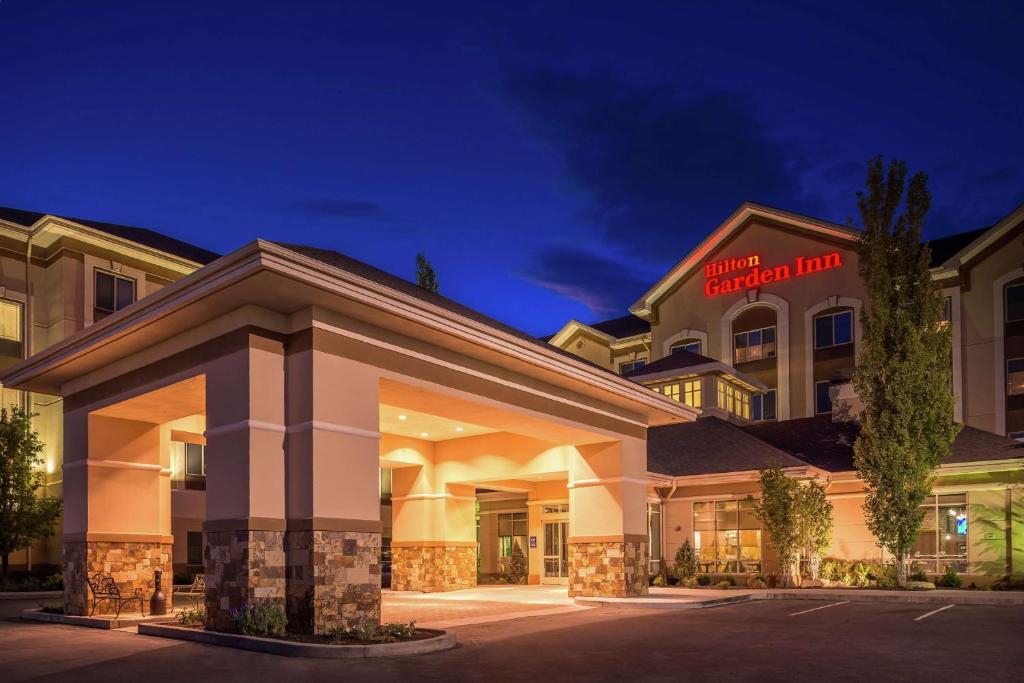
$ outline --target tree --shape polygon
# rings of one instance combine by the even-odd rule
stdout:
[[[439,280],[432,265],[423,253],[418,253],[416,257],[416,263],[417,267],[416,280],[417,285],[431,292],[438,293],[440,288]]]
[[[682,583],[694,577],[697,571],[698,563],[698,559],[695,550],[687,538],[678,549],[675,555],[673,567],[673,572],[676,578]]]
[[[799,543],[801,551],[808,561],[808,566],[811,579],[817,580],[822,559],[831,542],[833,530],[832,503],[826,498],[825,485],[815,480],[810,480],[796,488],[794,501],[797,519]]]
[[[518,543],[513,543],[512,552],[509,563],[508,574],[508,582],[517,584],[525,582],[528,572],[527,559],[522,549]]]
[[[0,410],[0,557],[2,561],[2,577],[5,584],[8,579],[10,553],[29,547],[35,541],[52,535],[62,508],[62,501],[58,498],[41,498],[36,493],[45,483],[42,452],[43,446],[31,425],[32,414],[13,405],[10,411]]]
[[[953,399],[950,387],[951,331],[942,320],[943,298],[930,277],[930,248],[921,242],[921,228],[931,201],[925,173],[916,173],[906,185],[906,163],[892,160],[886,173],[881,156],[869,161],[865,191],[856,195],[864,229],[858,246],[860,275],[867,293],[867,304],[861,312],[862,344],[852,383],[865,407],[860,417],[861,428],[854,447],[856,469],[868,488],[864,508],[868,526],[880,545],[896,557],[898,585],[906,586],[907,558],[916,541],[923,518],[922,502],[931,492],[931,476],[947,454],[959,428],[953,421]]]
[[[776,465],[760,471],[761,498],[757,499],[751,497],[747,499],[753,502],[755,512],[768,536],[768,543],[776,550],[784,577],[784,583],[788,586],[795,571],[794,565],[798,558],[801,545],[800,525],[795,502],[800,486],[796,480],[790,478]]]

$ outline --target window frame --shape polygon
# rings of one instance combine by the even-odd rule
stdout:
[[[829,380],[814,381],[815,397],[815,415],[830,414],[832,411],[832,405],[831,396],[829,396],[829,406],[828,410],[820,410],[819,402],[818,387],[823,384],[830,388],[831,381]]]
[[[733,332],[733,364],[743,363],[776,358],[778,349],[777,324],[748,330],[740,332]],[[757,345],[753,345],[749,344],[749,340],[750,334],[758,333],[761,340]],[[747,350],[748,357],[741,360],[738,356],[738,352],[741,348]],[[760,349],[758,357],[754,358],[750,357],[749,349],[756,348]],[[772,342],[764,342],[765,332],[771,330]],[[738,344],[738,338],[742,336],[745,342],[742,348]],[[769,353],[765,354],[764,347],[771,343],[771,349]]]
[[[855,333],[853,311],[852,309],[844,309],[844,310],[816,315],[813,320],[814,346],[814,350],[831,348],[853,344],[855,340]],[[850,321],[850,337],[848,341],[837,343],[836,340],[837,319],[841,316],[848,316]],[[819,343],[818,332],[818,321],[827,318],[831,318],[831,331],[832,341],[828,344],[823,344]]]
[[[658,502],[648,502],[647,508],[648,528],[649,572],[652,576],[660,573],[664,559],[663,554],[663,534],[662,521],[663,510],[662,503]],[[655,543],[654,535],[655,525],[657,528],[657,543]]]
[[[98,319],[96,315],[97,311],[101,313],[100,318],[111,315],[125,308],[138,301],[138,284],[136,278],[126,275],[94,266],[93,291],[93,302],[94,320]],[[113,309],[109,309],[100,305],[98,301],[99,279],[101,275],[112,277],[113,283]],[[118,307],[117,284],[118,280],[124,281],[130,283],[132,288],[132,299],[127,305]]]
[[[765,392],[756,394],[751,396],[751,420],[760,422],[763,421],[777,421],[777,389],[772,388]],[[764,400],[770,393],[773,397],[772,404],[773,409],[770,417],[764,416]],[[761,413],[761,417],[756,416],[757,411]]]
[[[1007,358],[1005,366],[1005,374],[1006,396],[1015,396],[1024,395],[1024,384],[1023,382],[1020,391],[1011,391],[1011,374],[1021,374],[1024,381],[1024,357],[1015,357],[1013,358]],[[1011,371],[1010,366],[1013,362],[1018,362],[1022,364],[1021,370]]]
[[[670,355],[680,350],[684,350],[701,355],[703,351],[702,346],[702,342],[700,339],[690,338],[677,341],[669,346],[669,355]],[[696,352],[685,347],[696,345]]]
[[[757,521],[757,528],[742,528],[741,513],[745,512],[751,517],[756,518],[753,509],[753,503],[745,499],[695,500],[691,507],[692,520],[691,529],[691,540],[698,558],[701,573],[735,573],[756,574],[763,571],[765,558],[765,536],[763,524]],[[720,547],[736,547],[737,553],[735,559],[727,552],[723,558],[719,555],[719,521],[722,515],[730,513],[735,514],[735,524],[720,530],[726,535],[735,534],[735,544],[726,543]],[[751,546],[743,546],[741,533],[745,531],[756,531],[758,540],[757,547],[757,558],[744,560],[742,548]],[[709,531],[697,528],[698,505],[706,516],[710,510],[710,544],[703,544],[698,535]],[[709,545],[713,549],[711,561],[701,557],[701,550]],[[741,563],[756,564],[756,568],[739,567]],[[735,509],[729,510],[729,503],[735,504]]]
[[[1012,289],[1020,289],[1024,292],[1024,283],[1012,283],[1004,286],[1003,290],[1004,324],[1024,321],[1024,316],[1017,318],[1010,318],[1010,309],[1009,294]]]
[[[510,558],[512,554],[512,548],[518,537],[526,540],[521,544],[524,554],[528,556],[529,550],[528,543],[529,531],[528,512],[504,512],[497,514],[497,548],[499,561]],[[511,525],[511,534],[501,534],[501,528],[503,518],[507,518],[507,520]],[[523,522],[526,526],[526,534],[516,534],[516,522]]]
[[[640,358],[629,361],[623,361],[619,363],[619,374],[624,375],[628,372],[646,367],[647,363],[647,358]],[[627,370],[626,366],[631,366]]]
[[[934,512],[935,528],[931,530],[921,528],[909,555],[911,570],[922,570],[928,573],[939,574],[946,570],[946,564],[952,564],[958,572],[967,573],[970,568],[971,521],[969,496],[966,491],[955,493],[931,493],[921,505],[920,508]],[[963,552],[953,555],[944,553],[941,536],[943,535],[941,520],[948,523],[949,514],[944,515],[943,511],[962,507],[965,531],[963,542]],[[916,545],[922,533],[934,533],[935,552],[930,554],[921,554],[916,551]],[[962,501],[949,501],[954,497],[962,497]],[[958,521],[960,515],[955,515]]]
[[[2,327],[0,327],[0,339],[18,343],[22,343],[24,335],[24,303],[17,300],[4,297],[0,297],[0,306],[7,305],[14,307],[17,312],[17,320],[16,329],[17,337],[13,337],[7,336],[2,333]]]

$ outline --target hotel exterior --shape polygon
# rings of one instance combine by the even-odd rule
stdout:
[[[143,229],[0,208],[4,401],[31,406],[46,450],[47,494],[65,497],[62,533],[12,561],[16,565],[63,565],[66,602],[73,614],[86,609],[86,574],[109,570],[118,583],[153,591],[153,569],[206,574],[208,619],[216,626],[247,599],[270,599],[285,608],[295,628],[321,632],[333,624],[379,615],[381,579],[395,590],[451,591],[505,575],[516,545],[528,556],[528,582],[566,584],[570,595],[638,596],[686,538],[696,546],[706,573],[768,573],[777,568],[746,496],[757,493],[758,469],[778,463],[793,477],[825,480],[835,511],[834,557],[881,559],[860,511],[864,489],[851,465],[858,404],[849,382],[859,345],[859,314],[865,298],[858,278],[854,229],[746,203],[649,290],[624,317],[589,325],[573,321],[548,340],[538,340],[335,251],[258,240],[222,257]],[[914,562],[928,573],[952,566],[981,582],[1023,571],[1022,464],[1015,436],[1024,430],[1024,206],[991,227],[933,242],[933,278],[945,294],[953,339],[955,418],[966,425],[938,474]]]

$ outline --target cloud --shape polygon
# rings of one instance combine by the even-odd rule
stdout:
[[[650,279],[617,261],[590,251],[567,245],[544,245],[536,250],[534,262],[523,275],[528,280],[584,305],[596,315],[609,317],[625,314],[625,308],[645,292],[651,283]]]
[[[567,178],[584,200],[580,219],[594,228],[599,238],[645,260],[667,265],[683,255],[745,200],[781,205],[791,210],[807,210],[795,169],[800,159],[796,146],[773,139],[745,96],[724,91],[683,95],[673,86],[635,84],[608,73],[581,75],[541,68],[516,75],[507,82],[508,92],[525,115],[531,130],[560,154]]]
[[[382,220],[386,215],[381,206],[375,202],[334,198],[330,197],[318,197],[305,199],[293,202],[291,206],[309,215],[327,218],[347,220],[356,219],[367,219]]]

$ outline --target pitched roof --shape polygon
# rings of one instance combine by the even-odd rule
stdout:
[[[928,242],[931,249],[931,261],[930,266],[934,268],[940,266],[989,230],[991,226],[937,238]]]
[[[830,415],[820,415],[813,417],[796,419],[779,422],[768,422],[742,427],[745,432],[821,469],[834,472],[854,470],[853,457],[853,446],[860,426],[853,422],[833,422]],[[1024,458],[1024,443],[971,427],[964,426],[952,444],[951,451],[944,464],[957,464],[984,461]]]
[[[805,462],[748,433],[744,429],[719,418],[711,416],[687,423],[653,427],[648,430],[648,471],[669,476],[682,476],[756,470],[775,465],[785,468],[807,466]]]
[[[649,333],[651,329],[650,323],[636,316],[630,314],[624,316],[590,324],[589,326],[613,337],[619,339],[645,333]]]
[[[672,370],[678,370],[719,362],[714,359],[703,355],[683,350],[677,350],[673,353],[649,363],[643,367],[629,372],[623,375],[630,378]]]
[[[64,216],[56,216],[108,234],[135,242],[197,263],[205,265],[220,257],[219,254],[161,233],[145,228],[129,226]],[[30,227],[46,215],[56,215],[0,206],[0,219],[26,227]]]
[[[500,330],[529,342],[614,375],[617,373],[555,346],[550,345],[542,340],[494,319],[444,296],[425,289],[403,278],[394,275],[376,267],[348,256],[338,251],[305,245],[277,242],[280,246],[331,266],[337,268],[448,310],[464,317]]]

